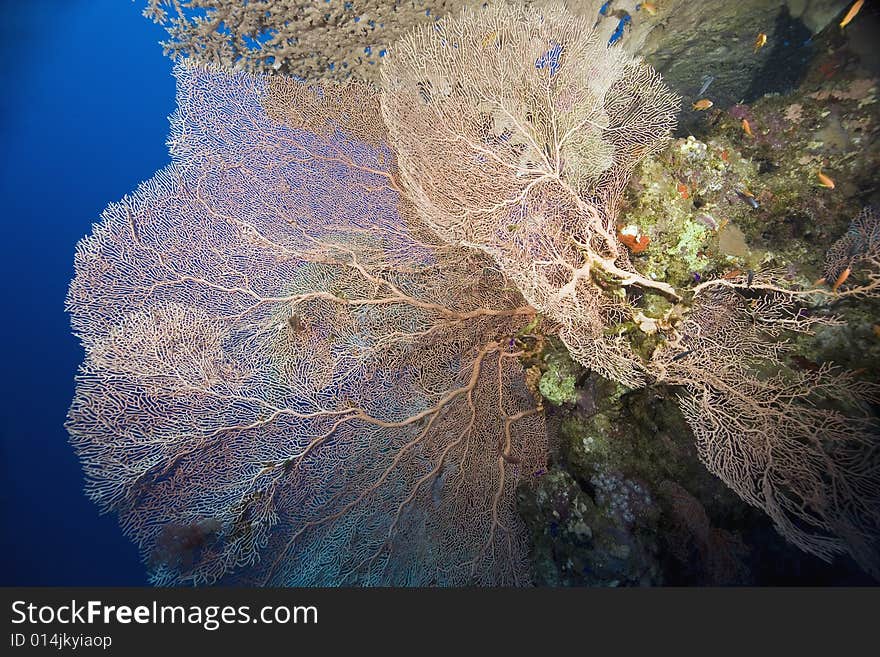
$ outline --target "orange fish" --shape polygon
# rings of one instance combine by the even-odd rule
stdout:
[[[733,269],[722,276],[723,279],[731,279],[736,278],[742,274],[742,271],[739,269]]]
[[[726,162],[728,161],[729,157],[728,151],[725,149],[726,150],[722,150],[720,155],[722,160]]]
[[[834,181],[820,170],[817,172],[817,176],[821,186],[831,189],[835,189],[835,185]]]
[[[762,47],[767,43],[767,35],[762,32],[757,35],[755,41],[754,46],[754,51],[755,53]]]
[[[714,103],[710,100],[705,98],[697,101],[692,104],[692,109],[699,111],[706,110],[712,107]]]
[[[683,199],[689,199],[689,191],[687,186],[682,183],[678,183],[677,190],[680,194]]]
[[[854,17],[858,14],[864,3],[864,0],[857,0],[851,7],[850,9],[841,21],[839,25],[841,29],[843,28],[852,21]]]
[[[657,12],[657,7],[655,3],[651,2],[641,2],[641,8],[645,10],[645,11],[652,16],[655,16]]]
[[[742,126],[743,130],[747,136],[752,137],[754,136],[751,129],[750,125],[747,119],[743,118],[745,119],[742,119]]]
[[[847,279],[851,273],[851,268],[847,267],[838,277],[832,287],[832,292],[836,292],[839,288]]]

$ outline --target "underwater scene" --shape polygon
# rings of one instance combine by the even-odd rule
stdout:
[[[880,5],[870,0],[602,1],[137,0],[114,4],[129,26],[116,60],[128,91],[102,103],[137,106],[159,129],[105,148],[152,157],[118,180],[105,160],[88,182],[101,205],[54,204],[66,232],[55,247],[58,297],[44,313],[71,337],[56,365],[24,381],[59,387],[34,408],[6,401],[3,444],[13,494],[3,503],[9,583],[113,583],[189,586],[578,587],[876,585],[880,582],[880,63]],[[61,534],[105,577],[35,565]],[[47,416],[52,438],[23,445],[21,410]],[[98,33],[117,31],[109,10],[85,10]],[[164,87],[138,83],[142,51]],[[39,240],[39,221],[15,230]],[[16,345],[40,338],[19,330]]]

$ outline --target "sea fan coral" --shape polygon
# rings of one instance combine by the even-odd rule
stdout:
[[[526,386],[512,338],[535,314],[484,255],[443,245],[417,224],[395,186],[394,156],[384,140],[375,95],[361,87],[325,88],[185,67],[177,69],[179,105],[170,141],[174,162],[131,196],[108,208],[93,235],[79,244],[68,306],[87,353],[67,426],[86,470],[88,494],[104,509],[118,512],[124,530],[140,545],[158,583],[231,581],[280,585],[377,584],[522,584],[528,581],[526,536],[514,509],[514,486],[545,463],[545,425]],[[196,542],[169,528],[210,527]]]
[[[605,332],[607,326],[630,318],[634,312],[622,298],[604,292],[597,279],[617,288],[632,284],[675,297],[669,285],[638,275],[618,239],[616,223],[618,201],[636,163],[664,146],[675,123],[679,100],[662,82],[657,73],[622,50],[609,48],[592,27],[593,19],[575,18],[558,8],[539,12],[501,5],[465,12],[458,18],[415,30],[396,44],[393,57],[383,68],[382,111],[398,156],[404,189],[424,220],[445,242],[475,248],[491,256],[522,292],[531,305],[561,325],[561,337],[574,357],[587,367],[632,386],[645,381],[640,364],[626,342]]]

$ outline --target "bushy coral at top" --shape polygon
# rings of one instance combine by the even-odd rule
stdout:
[[[421,23],[432,24],[440,17],[459,10],[467,0],[296,0],[262,0],[258,2],[243,2],[239,0],[146,0],[143,15],[166,28],[168,39],[162,43],[165,53],[176,59],[187,57],[196,63],[218,65],[254,73],[275,73],[309,79],[353,79],[373,81],[378,78],[379,65],[386,57],[392,43],[410,28]]]

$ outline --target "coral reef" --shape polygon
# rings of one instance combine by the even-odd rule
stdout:
[[[787,335],[791,349],[784,359],[790,377],[808,377],[833,363],[857,370],[859,377],[876,381],[880,352],[877,299],[860,293],[871,288],[875,274],[864,269],[864,252],[873,250],[876,223],[866,203],[877,200],[878,128],[876,73],[866,56],[859,57],[836,32],[823,37],[819,55],[800,86],[786,94],[768,94],[750,103],[712,109],[693,124],[700,136],[675,139],[666,150],[642,163],[630,186],[617,225],[633,226],[650,239],[649,247],[632,259],[641,273],[687,288],[714,277],[748,278],[749,273],[776,267],[780,280],[810,288],[814,279],[825,278],[822,294],[807,302],[805,311],[826,317],[830,312],[839,320],[815,326],[814,335]],[[614,460],[616,466],[647,481],[663,512],[658,528],[668,555],[663,559],[665,583],[715,584],[719,583],[864,582],[852,565],[839,560],[831,567],[789,549],[752,511],[702,475],[687,438],[690,431],[664,393],[625,394],[626,412],[611,412],[607,406],[585,424],[577,407],[561,422],[562,464],[588,492],[593,460],[584,444]],[[674,305],[653,301],[644,305],[636,322],[642,329],[657,330],[681,314]],[[729,537],[722,544],[735,546],[737,567],[721,578],[708,567],[709,549],[719,536]],[[690,534],[686,551],[681,545],[682,508],[699,521],[699,540]],[[642,339],[642,355],[656,349],[659,339]],[[834,295],[827,294],[847,267],[852,270]],[[823,186],[817,172],[822,171],[836,182],[834,189]],[[871,467],[871,457],[866,451],[853,462]],[[867,428],[866,440],[876,445],[877,429]],[[649,439],[630,446],[647,427]],[[590,379],[578,392],[597,388]],[[864,499],[877,498],[869,486]],[[657,451],[657,437],[668,448]],[[866,549],[876,554],[876,543]]]
[[[361,85],[317,85],[184,68],[172,144],[175,165],[104,214],[104,222],[81,244],[68,303],[87,354],[69,424],[96,501],[116,511],[149,560],[157,582],[235,581],[268,584],[556,584],[761,583],[761,560],[785,540],[827,562],[846,553],[870,574],[880,575],[880,467],[876,462],[878,389],[872,377],[831,364],[854,333],[862,334],[878,295],[876,216],[862,207],[873,189],[859,167],[876,167],[875,82],[858,72],[818,80],[804,63],[790,82],[807,81],[789,96],[766,95],[756,86],[736,105],[720,95],[689,120],[696,133],[669,143],[679,100],[658,75],[626,50],[658,34],[655,13],[590,2],[576,18],[556,7],[533,10],[494,4],[418,27],[399,40],[381,68],[381,95]],[[249,6],[211,6],[206,16],[166,15],[159,1],[150,3],[153,19],[172,24],[171,52],[240,68],[293,73],[277,23],[292,8],[285,1],[258,16]],[[306,75],[320,77],[336,67],[321,57],[301,60]],[[819,24],[834,14],[828,2],[797,11]],[[716,15],[710,34],[732,21],[746,5]],[[670,2],[666,18],[703,15]],[[727,94],[745,79],[737,73],[722,81]],[[838,71],[833,52],[818,70]],[[771,34],[774,41],[789,37],[787,23]],[[755,547],[771,526],[779,536]],[[177,408],[174,420],[155,410]]]

